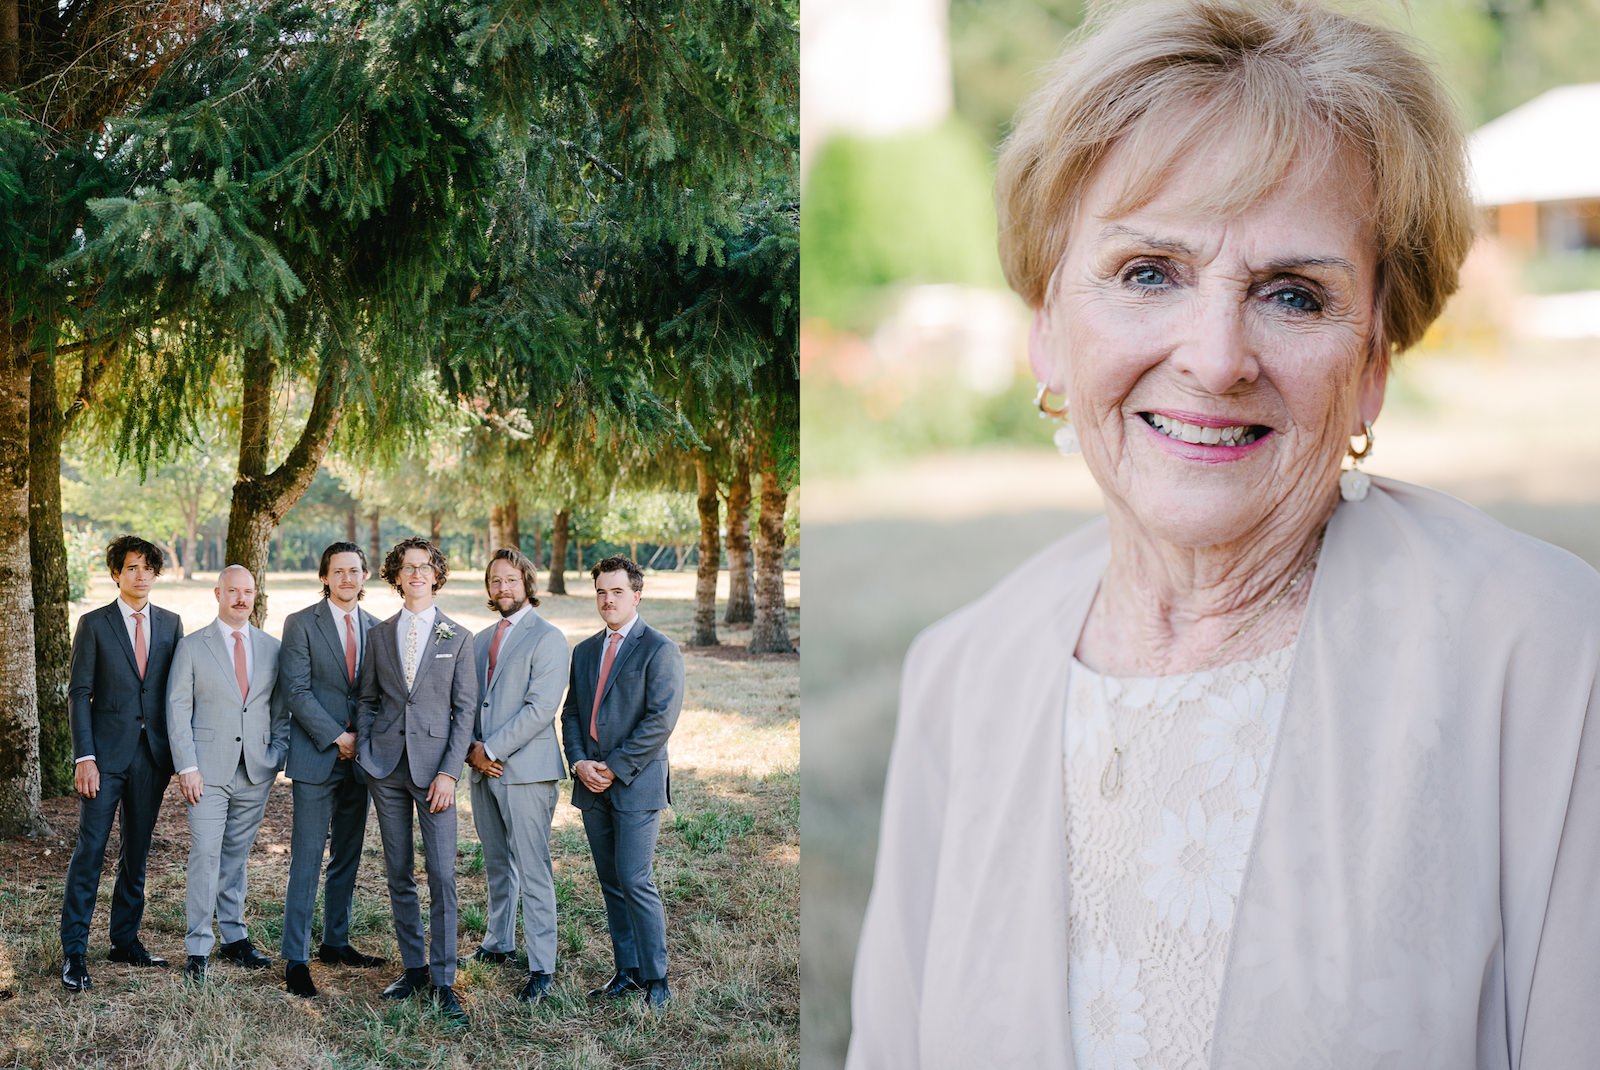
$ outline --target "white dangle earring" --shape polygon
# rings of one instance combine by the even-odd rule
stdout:
[[[1080,445],[1076,431],[1070,420],[1065,396],[1059,406],[1052,406],[1048,401],[1049,388],[1047,384],[1040,382],[1035,400],[1041,419],[1052,419],[1060,422],[1053,436],[1056,447],[1063,456],[1070,456],[1080,452]]]
[[[1357,450],[1353,442],[1346,448],[1351,461],[1351,467],[1340,472],[1339,482],[1341,498],[1345,501],[1363,501],[1367,495],[1371,484],[1371,477],[1360,469],[1361,462],[1371,454],[1374,442],[1373,428],[1371,422],[1364,422],[1362,447]]]

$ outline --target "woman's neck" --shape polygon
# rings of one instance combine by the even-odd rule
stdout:
[[[1310,574],[1331,507],[1222,546],[1184,547],[1152,536],[1147,528],[1112,510],[1109,517],[1111,556],[1076,651],[1077,658],[1096,671],[1114,675],[1163,675],[1192,671],[1256,657],[1291,643],[1296,639],[1311,586]]]

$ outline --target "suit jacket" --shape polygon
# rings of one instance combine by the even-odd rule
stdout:
[[[573,652],[570,681],[562,717],[562,736],[569,765],[581,760],[603,760],[617,777],[606,793],[613,808],[620,810],[661,810],[671,802],[667,742],[680,712],[683,696],[683,659],[677,644],[639,618],[620,646],[607,679],[598,714],[598,742],[589,735],[589,725],[599,667],[608,628],[580,642]],[[594,797],[581,781],[574,779],[572,803],[581,809],[589,808]]]
[[[286,775],[292,780],[315,784],[330,781],[338,762],[336,738],[356,721],[360,691],[360,663],[354,681],[347,678],[343,636],[327,598],[285,618],[279,661],[280,684],[291,719]],[[363,639],[361,658],[370,658],[371,647],[368,633],[377,622],[376,617],[357,606],[357,627]]]
[[[1328,525],[1297,642],[1275,749],[1235,909],[1210,1062],[1224,1068],[1534,1068],[1594,1066],[1600,1021],[1591,1011],[1600,973],[1600,653],[1600,576],[1572,555],[1510,530],[1457,500],[1377,477],[1364,501],[1340,503]],[[1062,753],[1068,664],[1109,558],[1107,525],[1097,520],[1031,559],[985,597],[924,631],[908,654],[885,796],[875,882],[860,936],[849,1067],[1072,1068],[1069,943]],[[1137,983],[1131,970],[1105,983],[1126,1009]],[[1053,593],[1042,614],[1017,612],[1042,589]]]
[[[166,707],[168,675],[175,648],[184,631],[178,614],[148,603],[146,676],[141,680],[137,672],[132,642],[116,602],[85,613],[78,622],[71,654],[69,692],[69,712],[75,758],[93,754],[102,773],[124,773],[135,755],[141,729],[146,733],[156,766],[170,776],[173,769],[167,732]]]
[[[369,776],[382,779],[394,772],[403,751],[406,756],[413,784],[425,789],[440,772],[459,779],[471,738],[477,689],[472,633],[437,610],[434,633],[422,637],[414,684],[408,691],[396,641],[399,613],[377,624],[368,634],[368,652],[361,671],[361,692],[357,717],[358,761]],[[440,638],[436,632],[441,624],[453,631],[452,638]]]
[[[259,784],[275,775],[288,749],[289,717],[276,688],[279,641],[252,625],[245,626],[254,663],[247,696],[242,702],[235,674],[231,642],[212,624],[180,640],[175,652],[168,683],[167,725],[174,769],[197,766],[206,784],[227,784],[242,760],[250,783]]]
[[[477,675],[480,691],[474,734],[504,766],[501,779],[508,784],[564,780],[567,772],[557,735],[556,721],[569,671],[569,652],[563,633],[531,609],[497,651],[495,677],[486,684],[489,651],[498,623],[478,633],[475,642]],[[482,774],[469,769],[469,775],[474,781],[484,779]]]

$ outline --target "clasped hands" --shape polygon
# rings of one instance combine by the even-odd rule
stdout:
[[[596,760],[581,760],[572,766],[573,773],[587,789],[596,794],[602,793],[610,787],[616,778],[605,762]]]
[[[470,746],[466,759],[468,765],[481,774],[493,778],[499,778],[504,773],[504,762],[490,759],[483,743],[475,740]]]

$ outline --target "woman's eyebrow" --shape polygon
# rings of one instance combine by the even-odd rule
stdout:
[[[1166,252],[1182,255],[1193,255],[1194,249],[1180,240],[1163,238],[1137,230],[1124,224],[1112,222],[1100,230],[1099,238],[1103,241],[1115,237],[1126,237],[1134,239],[1140,244]]]

